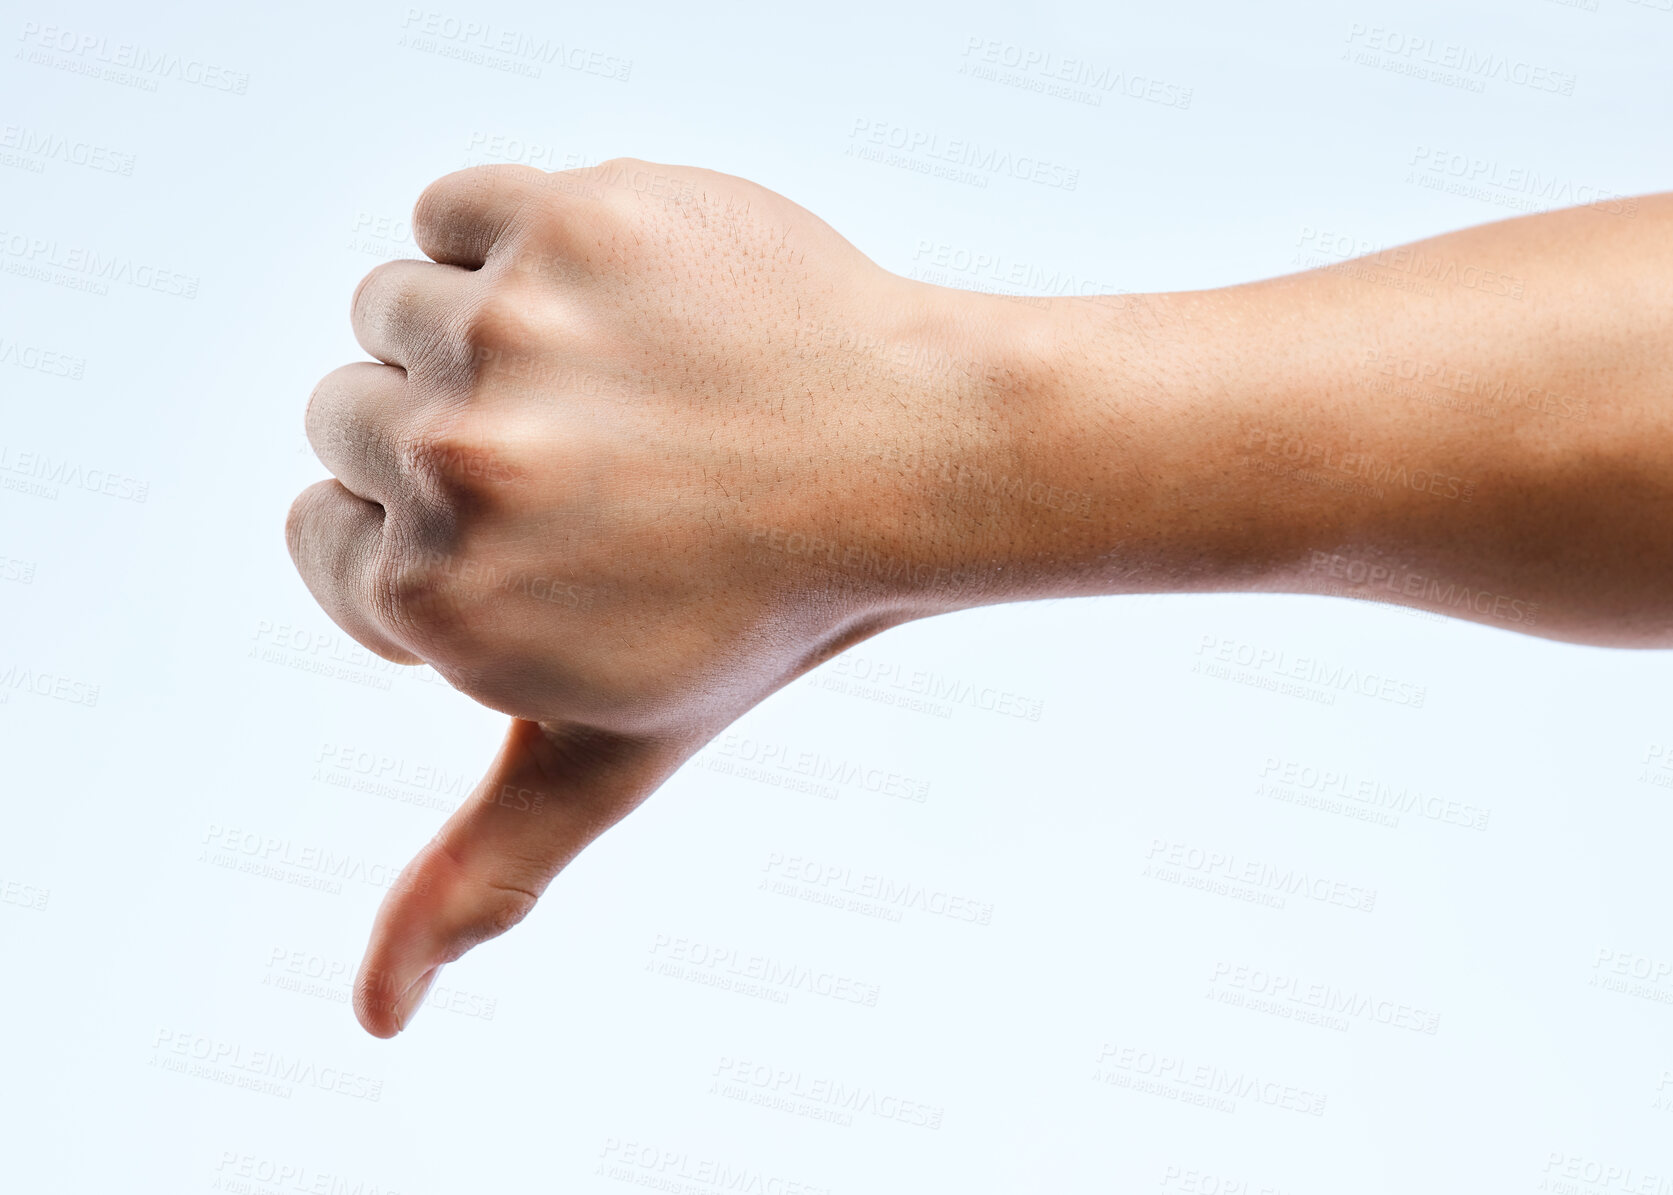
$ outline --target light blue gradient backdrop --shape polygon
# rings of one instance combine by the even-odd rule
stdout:
[[[1673,1172],[1673,961],[1668,886],[1673,797],[1648,755],[1673,749],[1666,653],[1616,654],[1329,598],[1116,599],[991,609],[893,630],[771,699],[571,867],[525,924],[445,971],[437,1001],[393,1043],[364,1036],[343,1000],[385,878],[423,844],[492,752],[503,721],[427,677],[376,662],[334,629],[293,574],[280,531],[289,499],[322,472],[302,438],[302,403],[319,375],[360,355],[346,320],[353,285],[382,256],[415,254],[400,230],[421,187],[467,162],[520,156],[548,169],[624,155],[731,171],[785,192],[902,274],[982,260],[952,285],[1188,290],[1286,273],[1324,245],[1384,246],[1550,204],[1513,180],[1537,174],[1580,200],[1667,188],[1673,11],[1624,1],[1475,3],[1047,6],[851,4],[822,11],[677,5],[4,5],[0,105],[0,957],[0,1190],[24,1192],[616,1192],[674,1177],[689,1192],[1258,1192],[1536,1191],[1563,1177],[1598,1195]],[[1216,971],[1243,965],[1441,1017],[1433,1036],[1349,1014],[1344,1031],[1211,997]],[[1369,913],[1293,895],[1281,910],[1147,875],[1177,848],[1377,891]],[[1409,810],[1394,827],[1275,798],[1265,786],[1290,762],[1492,813],[1481,831]],[[1362,670],[1423,691],[1422,707],[1339,691],[1329,705],[1194,671],[1226,644],[1228,653]],[[873,132],[1042,160],[1059,187],[988,171],[981,186],[858,155]],[[682,940],[878,993],[871,1008],[782,982],[769,998],[719,988]],[[911,903],[894,919],[804,898],[883,884],[992,910],[986,926]],[[1188,1103],[1201,1074],[1326,1094],[1322,1117],[1235,1097],[1231,1113]],[[1449,45],[1512,68],[1462,86],[1403,71]],[[859,778],[823,794],[773,784],[811,753]],[[1094,1079],[1099,1070],[1142,1083],[1152,1054],[1180,1060],[1152,1092]],[[1099,104],[1043,91],[1053,70],[1076,71]],[[277,1060],[288,1096],[233,1086]],[[454,20],[513,46],[485,65]],[[504,69],[532,46],[563,49],[533,76]],[[980,76],[997,59],[1038,58],[1019,83]],[[929,713],[898,704],[926,684],[954,696]],[[775,891],[793,858],[830,879]],[[853,1123],[816,1119],[840,1083]],[[1448,192],[1452,162],[1472,162],[1475,192]],[[1571,96],[1524,81],[1535,70],[1573,78]],[[148,62],[98,76],[127,43]],[[922,802],[867,787],[892,774]],[[1005,693],[1038,720],[987,710]],[[180,1069],[215,1054],[220,1078]]]

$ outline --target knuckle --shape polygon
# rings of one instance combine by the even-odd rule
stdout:
[[[415,202],[411,217],[411,224],[416,234],[433,228],[438,224],[442,211],[441,187],[449,181],[450,176],[433,182],[424,188]]]
[[[299,569],[303,566],[302,548],[304,531],[307,514],[306,507],[307,491],[295,498],[287,511],[285,523],[285,533],[288,552],[295,566]]]
[[[526,163],[490,163],[474,168],[480,171],[485,185],[502,186],[517,188],[542,179],[547,176],[545,171]]]
[[[605,179],[619,179],[646,167],[647,163],[642,160],[628,156],[617,156],[599,163],[593,168]]]
[[[493,352],[525,347],[534,341],[537,334],[528,295],[514,280],[500,280],[484,290],[461,316],[462,338],[469,349]]]
[[[449,217],[455,206],[455,197],[468,171],[461,171],[442,176],[425,187],[415,202],[412,215],[412,222],[415,232],[420,231],[433,233],[446,228],[450,222]]]
[[[462,624],[460,608],[441,554],[432,550],[410,551],[385,551],[379,553],[369,572],[370,605],[386,631],[398,639],[413,639],[427,647],[443,644],[455,637]]]
[[[329,375],[317,382],[310,392],[305,405],[303,422],[311,440],[323,414],[320,402],[322,394],[327,390]]]
[[[489,880],[477,881],[478,888],[468,922],[461,927],[461,933],[452,946],[455,958],[481,943],[502,935],[524,920],[536,905],[538,899],[534,892]]]
[[[448,901],[461,911],[448,929],[449,943],[444,961],[452,962],[478,944],[503,934],[523,920],[534,907],[552,869],[541,860],[514,852],[499,851],[486,871],[468,869],[448,846],[443,833],[436,836],[424,854],[440,864],[435,873],[454,899]]]
[[[446,258],[468,254],[479,245],[481,238],[476,229],[460,221],[457,216],[457,205],[442,185],[450,180],[444,179],[426,189],[415,205],[411,222],[414,236],[426,252]]]
[[[329,372],[317,382],[309,394],[304,411],[304,427],[311,442],[318,443],[319,436],[325,432],[333,414],[334,400],[340,398],[348,389],[354,380],[362,375],[357,365],[342,366]]]
[[[531,288],[519,277],[509,275],[485,287],[481,293],[455,313],[450,334],[451,354],[460,381],[468,387],[479,387],[497,376],[516,376],[532,361],[544,339],[542,326],[535,309]]]
[[[376,328],[392,322],[394,317],[411,309],[420,301],[412,262],[396,260],[381,264],[368,273],[357,288],[351,306],[351,321],[356,328]]]
[[[404,471],[415,478],[427,490],[435,492],[456,507],[466,506],[468,500],[481,496],[491,483],[510,479],[512,474],[500,449],[479,435],[458,430],[424,432],[406,441],[402,449]]]
[[[433,226],[447,223],[458,208],[460,195],[482,188],[485,177],[483,166],[475,166],[448,173],[434,180],[423,189],[415,203],[413,213],[415,225]]]
[[[464,200],[525,188],[544,177],[545,172],[524,163],[489,163],[470,167],[445,175],[431,183],[420,194],[413,208],[413,226],[434,236],[447,234],[451,231],[465,239],[470,239],[470,230],[459,226],[460,213],[468,207]]]
[[[495,936],[504,933],[522,921],[538,902],[534,893],[514,887],[496,884],[488,888],[483,910],[482,927]]]
[[[600,184],[607,207],[619,215],[637,210],[643,197],[640,192],[649,167],[645,162],[633,158],[621,157],[602,162],[594,168],[594,179]]]
[[[365,275],[357,285],[351,300],[351,315],[358,320],[377,303],[376,292],[383,287],[390,274],[392,262],[385,262],[376,266]]]
[[[297,495],[287,511],[285,530],[287,544],[294,566],[305,573],[312,557],[310,539],[310,528],[324,491],[334,483],[322,482],[310,486]]]

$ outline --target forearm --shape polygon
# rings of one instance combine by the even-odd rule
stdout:
[[[304,579],[339,626],[386,660],[427,663],[464,694],[515,719],[484,780],[386,897],[355,991],[361,1023],[383,1037],[403,1029],[440,966],[516,922],[577,851],[633,808],[705,741],[794,677],[884,626],[945,610],[1049,595],[1231,590],[1365,593],[1557,637],[1616,643],[1673,644],[1673,247],[1673,198],[1640,201],[1633,218],[1575,211],[1480,228],[1333,269],[1213,292],[1036,302],[960,292],[889,275],[808,211],[756,185],[708,171],[615,161],[559,176],[517,166],[478,167],[437,181],[414,210],[413,237],[433,260],[384,262],[358,288],[350,320],[371,361],[333,370],[313,392],[304,417],[310,443],[335,477],[302,491],[287,518],[287,541]],[[637,187],[648,170],[678,183],[672,196]]]
[[[1008,577],[992,591],[1001,600],[1064,594],[1205,591],[1336,593],[1395,601],[1554,638],[1623,645],[1673,645],[1673,196],[1641,200],[1632,219],[1582,208],[1492,224],[1284,278],[1208,292],[1057,300],[1040,310],[987,295],[975,301],[977,326],[996,327],[1008,305],[1007,375],[1026,380],[986,398],[1005,431],[999,470],[1016,480],[1003,516],[971,531],[974,558]],[[1052,503],[1038,481],[1077,500]]]

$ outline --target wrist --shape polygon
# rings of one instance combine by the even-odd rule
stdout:
[[[918,346],[913,354],[943,367],[925,371],[917,402],[933,426],[910,436],[911,450],[888,446],[879,456],[912,509],[932,511],[934,517],[913,520],[924,530],[903,552],[927,567],[892,596],[920,614],[1033,598],[1124,592],[1148,558],[1158,555],[1166,498],[1156,483],[1166,476],[1178,484],[1177,470],[1167,471],[1169,408],[1179,394],[1162,379],[1176,355],[1182,357],[1180,316],[1167,296],[1118,295],[1068,299],[997,295],[913,283],[917,319],[903,337]]]
[[[938,318],[935,335],[984,382],[932,395],[948,419],[981,431],[961,438],[962,454],[917,466],[940,490],[935,541],[952,549],[953,560],[937,559],[959,582],[925,595],[930,611],[1034,598],[1146,592],[1273,588],[1294,566],[1307,522],[1289,518],[1270,479],[1248,465],[1251,430],[1283,421],[1298,390],[1277,369],[1248,295],[1225,291],[1039,299],[931,289]]]
[[[1273,338],[1268,294],[1258,288],[1061,298],[992,295],[893,278],[880,342],[891,347],[881,403],[901,412],[867,448],[862,473],[879,483],[862,517],[876,532],[870,557],[882,562],[879,604],[908,618],[1009,601],[1102,594],[1294,589],[1299,568],[1321,541],[1348,542],[1367,530],[1367,516],[1328,491],[1274,478],[1259,448],[1273,428],[1317,427],[1346,444],[1362,429],[1361,414],[1338,397],[1327,409],[1316,400],[1335,374],[1307,344]]]
[[[880,551],[890,562],[882,603],[910,618],[1024,598],[1038,572],[1039,554],[1056,546],[1041,538],[1041,524],[1064,522],[1085,533],[1100,497],[1049,446],[1072,437],[1066,405],[1067,392],[1056,386],[1048,353],[1058,332],[1052,300],[975,293],[892,277],[898,301],[891,304],[885,343],[894,346],[886,402],[899,405],[884,439],[868,447],[865,474],[877,479],[880,498],[869,516],[890,533]]]

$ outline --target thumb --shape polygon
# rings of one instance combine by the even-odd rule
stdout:
[[[551,880],[589,843],[633,809],[677,767],[685,756],[664,743],[628,738],[583,727],[514,720],[489,772],[431,842],[404,868],[379,909],[355,985],[354,1010],[362,1026],[375,1037],[390,1038],[408,1026],[441,968],[480,943],[503,933],[525,917]]]

